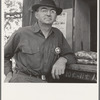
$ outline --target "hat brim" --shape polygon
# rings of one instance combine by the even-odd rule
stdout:
[[[50,5],[46,4],[48,5],[44,4],[45,5],[41,4],[37,4],[32,6],[32,10],[36,11],[40,6],[44,6],[51,7],[55,8],[57,15],[60,15],[62,11],[62,8],[57,7]]]

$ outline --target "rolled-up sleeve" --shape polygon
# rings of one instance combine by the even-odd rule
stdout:
[[[72,50],[67,41],[62,34],[62,47],[61,45],[62,48],[61,49],[62,53],[61,51],[61,56],[67,59],[67,64],[70,65],[68,64],[72,64],[76,63],[76,60],[75,55]]]

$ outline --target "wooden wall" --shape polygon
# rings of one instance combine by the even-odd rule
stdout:
[[[72,34],[73,26],[72,25],[73,21],[72,23],[73,15],[73,10],[74,9],[71,8],[67,9],[67,16],[66,29],[66,38],[71,48],[72,48],[72,40],[73,42],[72,38]]]
[[[74,14],[75,12],[74,19],[74,24],[73,39],[73,48],[75,52],[80,50],[84,50],[89,51],[90,49],[90,9],[87,3],[85,2],[83,1],[85,0],[75,0],[75,5]]]
[[[32,13],[30,7],[33,3],[34,5],[34,0],[23,0],[23,17],[22,24],[23,28],[25,26],[31,25],[31,24],[32,20],[31,22]]]
[[[91,44],[90,48],[91,46],[91,51],[93,51],[97,52],[97,7],[96,6],[92,6],[90,10],[91,10],[90,13],[91,11],[91,15],[90,19],[91,23],[90,27],[91,31],[91,36],[90,34],[91,41],[90,46]]]
[[[56,4],[60,7],[64,9],[67,9],[72,8],[73,4],[73,0],[54,0]]]

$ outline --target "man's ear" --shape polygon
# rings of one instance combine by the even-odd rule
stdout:
[[[38,15],[37,11],[33,14],[35,14],[36,19],[38,19]]]

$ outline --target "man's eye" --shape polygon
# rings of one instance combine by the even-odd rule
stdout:
[[[41,9],[42,12],[47,12],[47,9]]]
[[[55,10],[51,10],[51,13],[56,13],[56,11]]]

